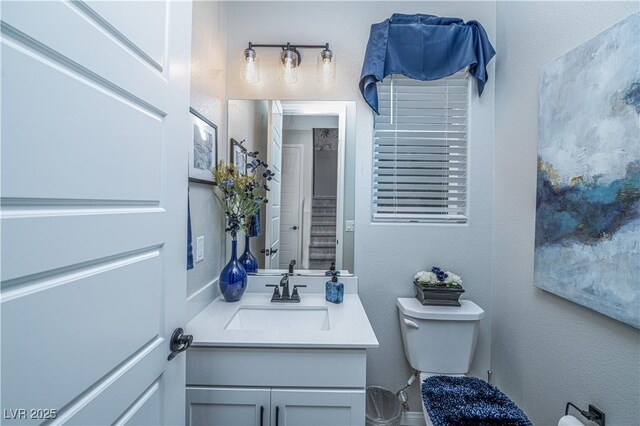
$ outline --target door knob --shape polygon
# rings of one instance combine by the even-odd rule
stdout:
[[[271,253],[272,255],[277,253],[278,251],[278,249],[271,249]]]
[[[167,359],[170,361],[176,357],[180,353],[186,350],[191,346],[193,339],[193,335],[185,335],[183,328],[176,328],[173,333],[170,342],[170,346],[171,352]]]
[[[260,253],[261,251],[261,253],[266,255],[269,256],[270,254],[270,250],[268,249],[261,249]]]
[[[298,228],[295,224],[292,228],[293,230],[297,230]]]

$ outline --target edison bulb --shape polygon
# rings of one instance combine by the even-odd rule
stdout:
[[[241,68],[241,77],[245,80],[250,83],[257,83],[260,81],[259,70],[259,61],[255,51],[250,48],[244,50]]]

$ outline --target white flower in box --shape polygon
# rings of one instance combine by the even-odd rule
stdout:
[[[461,277],[449,271],[446,271],[447,276],[445,279],[445,284],[461,285],[462,281]]]
[[[414,278],[415,282],[426,285],[433,285],[449,287],[462,285],[462,278],[458,275],[449,271],[444,271],[438,267],[434,267],[429,271],[419,271]]]
[[[422,284],[435,284],[437,283],[437,279],[436,275],[432,272],[428,271],[420,271],[414,277],[416,281]]]

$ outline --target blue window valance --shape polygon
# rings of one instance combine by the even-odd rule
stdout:
[[[413,79],[422,80],[433,80],[452,75],[468,66],[470,74],[476,78],[479,96],[481,95],[488,77],[486,67],[496,53],[483,27],[476,20],[465,23],[462,19],[420,14],[411,15],[393,14],[391,18],[379,23],[372,25],[363,65],[359,86],[364,98],[374,111],[378,112],[377,82],[381,81],[389,74],[401,74]]]

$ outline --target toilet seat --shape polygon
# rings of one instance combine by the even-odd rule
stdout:
[[[422,385],[424,380],[432,376],[443,376],[460,377],[464,377],[464,374],[448,374],[436,373],[420,372],[419,377],[420,383],[419,388],[419,392],[421,404],[426,426],[434,426],[427,411],[424,402],[422,398]]]
[[[422,395],[426,401],[423,405],[423,411],[425,422],[428,426],[434,426],[430,416],[427,412],[427,405],[433,415],[436,423],[443,425],[450,425],[462,423],[469,424],[476,424],[488,422],[493,424],[504,423],[523,426],[534,426],[520,407],[496,387],[477,377],[458,374],[451,374],[447,375],[423,373],[420,377],[421,381],[421,389],[428,384]]]

